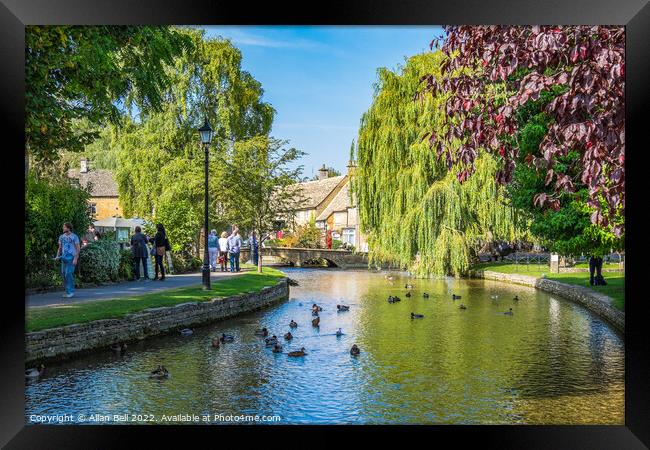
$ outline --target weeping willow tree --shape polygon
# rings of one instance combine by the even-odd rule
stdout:
[[[414,100],[422,74],[438,74],[442,57],[441,53],[428,53],[411,57],[399,71],[379,69],[373,102],[370,108],[362,117],[357,143],[358,165],[351,185],[358,199],[361,228],[368,236],[370,263],[388,262],[422,277],[449,274],[457,276],[464,274],[472,263],[482,242],[502,239],[511,241],[522,237],[524,227],[518,226],[520,220],[506,199],[504,189],[494,182],[499,163],[486,151],[474,161],[476,171],[472,177],[462,183],[454,175],[460,171],[448,170],[443,158],[439,161],[424,135],[426,131],[439,129],[443,123],[445,97],[427,96]]]

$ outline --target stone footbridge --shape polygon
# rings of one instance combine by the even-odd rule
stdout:
[[[261,249],[262,256],[272,256],[277,257],[296,267],[302,266],[304,262],[317,259],[323,259],[327,261],[329,265],[341,268],[366,268],[368,264],[368,260],[367,253],[358,253],[346,250],[317,249],[307,248],[268,247]],[[244,261],[250,260],[250,250],[242,247],[240,259]]]

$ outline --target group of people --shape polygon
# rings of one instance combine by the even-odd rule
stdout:
[[[144,280],[149,280],[148,262],[150,256],[154,256],[155,262],[155,275],[153,280],[165,281],[165,268],[163,263],[166,252],[171,250],[170,243],[167,237],[165,227],[161,224],[156,224],[156,235],[150,237],[143,233],[140,226],[136,226],[134,235],[130,238],[130,246],[133,258],[135,279],[140,281],[142,266]],[[86,245],[91,241],[97,241],[102,236],[91,224],[81,240],[73,231],[72,223],[67,222],[63,224],[63,233],[59,236],[57,253],[55,260],[61,262],[61,273],[63,278],[65,290],[63,297],[70,298],[74,296],[75,281],[74,274],[77,265],[81,247]],[[218,265],[222,272],[228,271],[228,260],[230,264],[230,272],[240,272],[240,253],[243,242],[236,224],[233,224],[231,233],[223,232],[218,236],[217,231],[213,229],[208,237],[208,246],[210,265],[210,269],[216,272]],[[256,235],[253,231],[249,240],[252,260],[257,266],[259,255],[259,242]]]
[[[240,255],[242,244],[242,240],[237,225],[233,224],[230,236],[227,231],[223,231],[220,236],[214,228],[208,236],[209,267],[211,271],[216,272],[218,263],[220,271],[224,272],[228,271],[228,260],[230,264],[230,272],[240,272]],[[253,261],[257,266],[259,251],[258,241],[254,232],[252,232],[250,239],[251,255]]]

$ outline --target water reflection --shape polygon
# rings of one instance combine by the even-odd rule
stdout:
[[[622,337],[582,307],[533,289],[480,280],[413,280],[412,298],[405,297],[407,277],[399,277],[391,284],[378,274],[361,271],[286,269],[301,285],[292,288],[290,299],[274,307],[194,330],[192,337],[168,336],[134,343],[123,356],[105,352],[49,367],[45,378],[27,385],[27,414],[69,413],[194,414],[280,414],[283,423],[584,423],[623,424],[624,350]],[[274,354],[254,332],[263,325],[280,338],[285,354]],[[147,371],[163,363],[171,373],[169,380],[148,380]],[[209,340],[222,332],[235,335],[235,342],[213,350]],[[311,327],[311,303],[323,305],[320,328]],[[281,339],[292,319],[299,324],[290,343]],[[308,356],[290,359],[285,353],[305,346]],[[361,355],[353,358],[348,351],[355,342],[361,349]],[[389,295],[401,296],[402,301],[391,305],[386,300]],[[350,312],[336,312],[338,303],[350,305]],[[411,312],[425,315],[424,319],[410,320]],[[461,295],[461,300],[451,300],[451,293]],[[515,312],[511,317],[502,313],[510,308]],[[345,335],[334,335],[339,326]]]

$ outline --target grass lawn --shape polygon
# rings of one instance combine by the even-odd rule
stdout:
[[[282,272],[265,266],[261,275],[255,271],[223,279],[212,283],[210,291],[203,291],[200,285],[167,290],[135,296],[108,300],[94,301],[68,305],[26,308],[26,330],[29,332],[73,324],[83,323],[100,319],[121,318],[128,314],[150,308],[169,306],[187,302],[199,302],[208,300],[215,297],[224,297],[249,292],[259,291],[266,286],[272,286],[285,276]]]
[[[605,286],[589,286],[589,272],[551,274],[546,264],[540,265],[533,264],[529,265],[493,262],[478,264],[472,268],[479,270],[487,270],[504,273],[514,273],[531,276],[540,277],[545,274],[546,278],[569,284],[583,286],[611,297],[614,301],[614,306],[621,310],[625,311],[625,292],[624,288],[625,276],[624,272],[612,272],[602,273],[608,284]]]

